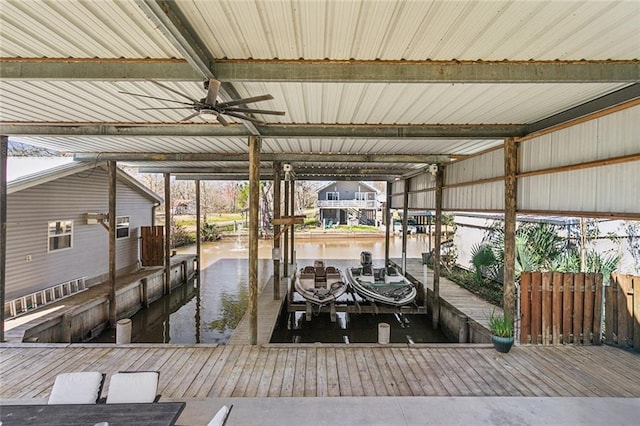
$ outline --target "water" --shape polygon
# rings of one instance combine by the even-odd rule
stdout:
[[[145,343],[226,343],[248,307],[248,250],[246,238],[238,235],[215,242],[202,244],[202,270],[199,284],[197,280],[187,283],[132,317],[132,342]],[[337,323],[330,323],[327,313],[315,316],[311,322],[305,321],[302,312],[289,316],[286,312],[281,315],[274,341],[283,342],[377,342],[377,322],[388,322],[391,326],[391,342],[438,342],[447,340],[438,332],[433,330],[426,315],[409,315],[399,318],[393,315],[347,314],[339,313]],[[312,264],[314,259],[324,259],[341,269],[358,264],[360,251],[365,250],[371,251],[376,265],[384,264],[384,238],[363,238],[307,239],[297,236],[295,243],[298,266]],[[271,259],[272,242],[268,240],[259,240],[259,267],[258,276],[261,283],[273,276],[273,263]],[[420,257],[420,253],[425,250],[425,235],[418,235],[407,238],[407,257]],[[398,237],[392,237],[390,243],[390,257],[401,258],[402,240]],[[109,329],[93,342],[115,342],[115,330]],[[181,253],[196,253],[194,246],[181,249]]]

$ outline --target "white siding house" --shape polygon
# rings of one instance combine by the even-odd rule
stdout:
[[[333,224],[346,224],[350,218],[355,219],[361,224],[376,225],[376,213],[380,208],[380,204],[378,200],[379,191],[374,187],[364,182],[350,181],[341,181],[339,182],[330,182],[317,190],[318,196],[317,203],[320,213],[320,222],[329,226]]]
[[[7,231],[6,302],[72,280],[84,277],[89,285],[108,277],[108,231],[102,226],[87,219],[86,213],[108,213],[108,178],[106,169],[101,164],[68,162],[64,165],[54,158],[55,167],[36,172],[30,169],[29,159],[10,157],[8,161],[7,212]],[[116,247],[118,273],[130,272],[138,267],[140,227],[151,225],[154,205],[159,205],[161,199],[121,170],[117,170],[116,209],[118,221]]]

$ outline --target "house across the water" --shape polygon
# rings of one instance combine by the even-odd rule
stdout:
[[[331,226],[339,224],[353,224],[376,225],[377,213],[381,207],[378,199],[379,191],[372,186],[364,182],[358,181],[343,181],[339,182],[333,181],[322,187],[317,190],[318,197],[317,204],[320,215],[320,222],[325,226]]]
[[[108,212],[109,200],[108,172],[102,163],[73,162],[71,158],[52,157],[44,158],[8,157],[7,212],[7,245],[5,314],[9,317],[80,291],[109,277],[109,252],[108,231],[96,217]],[[151,226],[154,210],[163,199],[118,168],[116,188],[116,267],[118,275],[132,272],[140,267],[140,226]]]

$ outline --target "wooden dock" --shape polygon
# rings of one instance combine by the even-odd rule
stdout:
[[[443,277],[440,277],[440,297],[449,304],[462,312],[470,319],[487,328],[489,316],[494,309],[498,313],[502,313],[502,309],[484,300],[458,285]],[[407,273],[419,281],[423,281],[423,267],[421,259],[411,258],[406,259]],[[426,289],[433,291],[433,270],[428,269]],[[392,259],[398,265],[402,264],[400,259]]]
[[[42,398],[49,396],[56,374],[74,371],[100,371],[108,375],[103,395],[107,394],[110,375],[122,370],[160,370],[159,392],[163,398],[181,399],[220,397],[411,396],[520,396],[543,397],[549,396],[602,397],[640,397],[640,355],[607,346],[519,346],[503,356],[487,345],[324,345],[320,344],[251,346],[247,345],[130,345],[126,346],[74,344],[70,345],[14,344],[0,343],[0,400]]]

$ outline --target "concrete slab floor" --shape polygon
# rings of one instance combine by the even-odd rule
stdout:
[[[234,405],[227,422],[227,426],[244,425],[280,426],[319,425],[382,425],[386,426],[405,425],[558,425],[638,425],[640,416],[640,398],[510,397],[359,397],[293,398],[219,398],[182,400],[188,403],[178,421],[177,425],[206,425],[223,405]]]

